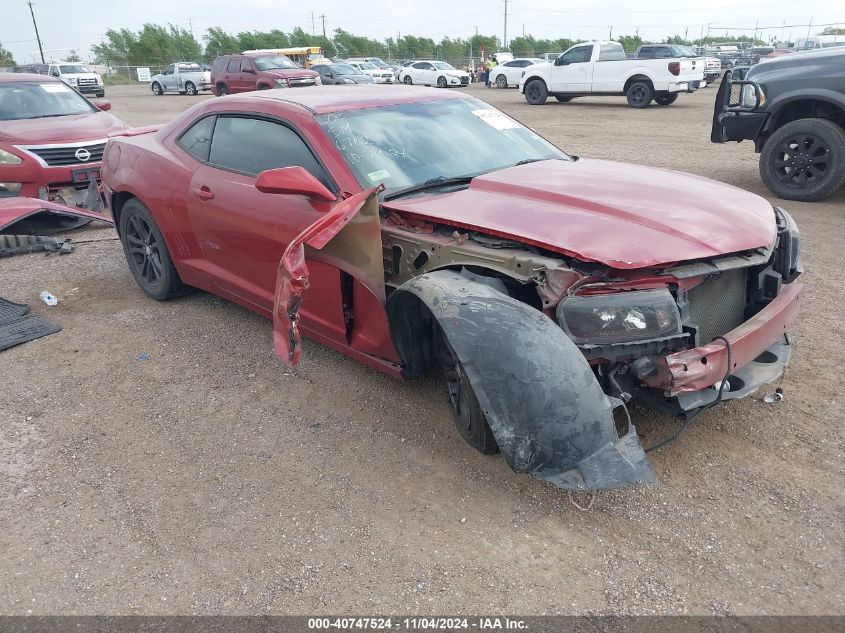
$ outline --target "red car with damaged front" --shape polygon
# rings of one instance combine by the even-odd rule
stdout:
[[[108,136],[127,127],[124,123],[106,111],[111,108],[107,101],[92,102],[57,78],[34,74],[0,73],[0,198],[19,197],[39,198],[72,207],[83,207],[94,210],[103,207],[97,190],[102,153]]]
[[[798,229],[789,215],[756,195],[712,181],[675,172],[570,156],[492,106],[463,94],[375,86],[335,87],[298,91],[278,90],[214,100],[195,106],[157,132],[109,140],[104,159],[104,182],[130,269],[143,290],[154,299],[170,299],[192,285],[225,297],[272,318],[276,350],[289,364],[299,361],[301,333],[390,375],[412,377],[433,372],[442,378],[460,435],[483,453],[501,452],[511,467],[567,488],[609,488],[653,480],[654,475],[633,425],[617,425],[613,412],[638,397],[685,420],[725,400],[743,397],[780,375],[790,356],[788,330],[798,311],[800,262]]]

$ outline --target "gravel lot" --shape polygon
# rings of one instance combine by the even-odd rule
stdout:
[[[781,382],[786,398],[776,405],[762,403],[762,393],[703,414],[681,440],[651,457],[659,482],[650,486],[598,494],[590,511],[577,510],[566,493],[509,469],[500,457],[483,457],[458,439],[444,395],[431,382],[397,382],[306,340],[301,366],[291,371],[273,354],[270,323],[244,309],[203,293],[163,304],[147,299],[133,281],[116,240],[83,244],[65,257],[24,256],[0,260],[0,294],[63,326],[61,333],[0,353],[0,614],[237,614],[386,613],[843,614],[843,379],[838,359],[845,356],[845,260],[845,190],[821,204],[775,201],[760,181],[752,145],[710,145],[709,132],[715,86],[681,98],[672,106],[630,110],[621,98],[590,98],[529,108],[517,92],[470,87],[468,91],[500,107],[572,153],[689,171],[748,189],[788,208],[802,227],[806,290],[792,365]],[[114,114],[135,125],[164,122],[204,97],[154,96],[144,87],[109,88]],[[674,428],[670,419],[637,407],[634,420],[648,445]],[[75,231],[74,241],[113,237],[110,228]],[[51,309],[37,299],[45,288],[60,299]]]

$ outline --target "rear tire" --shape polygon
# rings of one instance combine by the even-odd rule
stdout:
[[[190,96],[194,96],[198,93],[196,87],[194,83],[189,81],[190,82],[186,82],[185,87],[185,93]]]
[[[135,280],[146,294],[155,300],[164,301],[184,294],[187,288],[183,283],[176,270],[160,230],[153,219],[148,209],[136,198],[132,198],[122,206],[119,217],[120,237],[127,262]]]
[[[524,86],[524,93],[527,103],[531,105],[541,105],[545,103],[548,97],[548,91],[545,82],[541,79],[532,79]]]
[[[497,88],[506,89],[508,86],[508,82],[506,76],[502,74],[497,76],[495,81]]]
[[[154,95],[159,96],[163,95],[163,90],[161,86],[158,82],[153,82],[151,86],[152,91]]]
[[[483,454],[490,455],[497,453],[499,448],[464,369],[444,335],[440,331],[439,354],[449,402],[453,412],[453,419],[461,437],[474,448]]]
[[[759,165],[762,180],[771,192],[784,199],[802,201],[817,201],[829,196],[845,184],[845,131],[833,122],[823,119],[799,119],[777,129],[767,140],[761,151]]]
[[[657,104],[663,106],[667,106],[672,104],[676,101],[678,97],[678,93],[660,93],[655,96],[654,100]]]
[[[654,91],[652,85],[644,81],[637,81],[630,85],[626,93],[628,105],[633,108],[642,109],[648,107],[654,98]]]
[[[229,94],[229,92],[226,85],[224,84],[219,84],[217,87],[217,95],[223,97],[221,96],[225,96]]]

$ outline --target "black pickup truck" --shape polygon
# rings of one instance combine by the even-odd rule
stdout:
[[[731,141],[753,140],[756,152],[760,153],[759,167],[762,179],[771,192],[784,199],[807,201],[820,200],[836,192],[845,182],[845,46],[796,53],[761,63],[750,68],[741,80],[727,73],[717,94],[710,140],[716,144]]]

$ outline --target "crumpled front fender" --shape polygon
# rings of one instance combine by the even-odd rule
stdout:
[[[603,392],[583,355],[556,323],[541,312],[513,298],[481,278],[452,271],[436,271],[411,279],[393,292],[386,303],[395,346],[412,373],[433,356],[420,346],[427,311],[433,316],[462,363],[504,458],[514,471],[528,473],[565,489],[607,489],[654,481],[655,477],[632,424],[624,437],[617,435],[613,414],[614,402]]]

